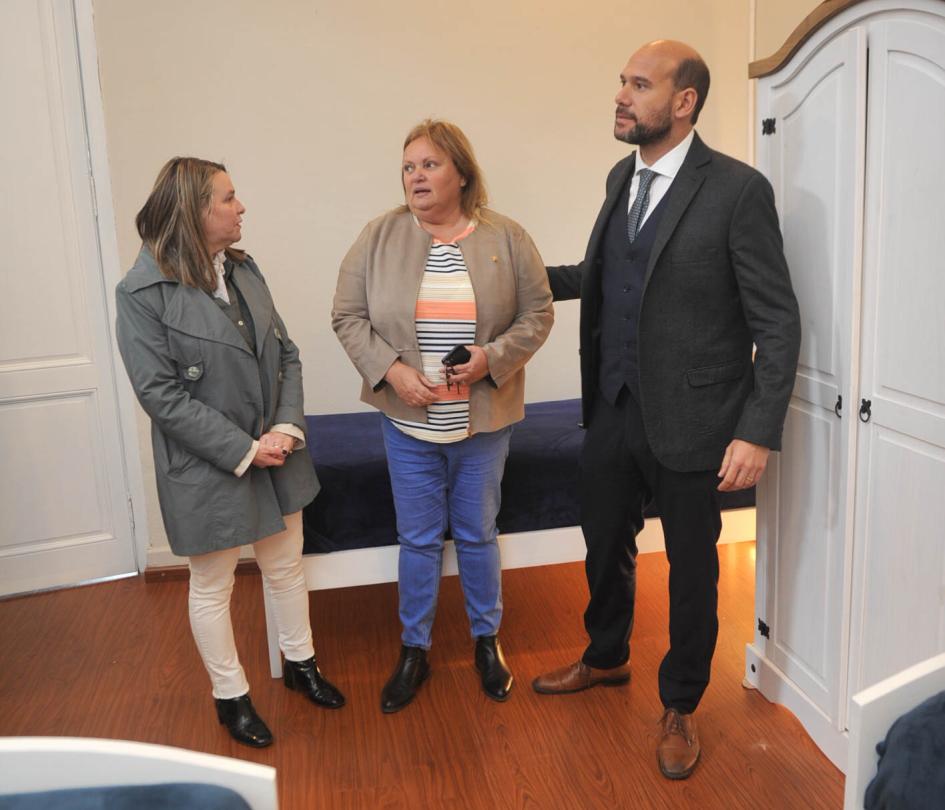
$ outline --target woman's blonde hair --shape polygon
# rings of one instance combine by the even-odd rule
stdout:
[[[425,137],[438,149],[448,155],[466,184],[461,189],[461,209],[464,215],[471,218],[480,216],[480,210],[485,207],[488,201],[486,188],[482,172],[476,160],[472,146],[465,134],[456,124],[442,120],[426,119],[412,128],[405,139],[403,149],[419,138]]]
[[[212,204],[213,178],[217,173],[227,171],[223,164],[192,157],[175,157],[168,161],[160,171],[148,199],[137,215],[135,221],[139,235],[152,254],[163,275],[185,285],[211,292],[216,288],[216,277],[204,233],[203,219]],[[239,262],[245,258],[245,252],[228,247],[225,252],[233,260]]]

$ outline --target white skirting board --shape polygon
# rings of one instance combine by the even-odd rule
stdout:
[[[397,581],[398,546],[381,547],[305,555],[303,561],[308,589],[315,590]],[[499,539],[502,568],[507,569],[580,561],[586,556],[583,538],[580,527],[565,527],[556,529],[501,535]],[[737,509],[722,512],[723,524],[720,544],[755,540],[755,508]],[[281,677],[282,671],[278,639],[272,616],[268,593],[264,586],[267,634],[272,677]],[[659,519],[648,519],[637,540],[639,554],[660,551],[665,547]],[[457,574],[456,557],[452,542],[446,542],[442,573],[447,576]]]

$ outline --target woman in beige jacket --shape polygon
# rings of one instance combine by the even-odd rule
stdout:
[[[397,517],[399,544],[399,612],[403,627],[401,656],[380,697],[384,713],[405,708],[430,672],[427,660],[437,599],[443,543],[448,528],[454,543],[475,649],[474,658],[485,693],[495,700],[506,700],[513,681],[496,636],[503,611],[496,520],[500,503],[500,486],[513,423],[524,418],[524,365],[546,339],[553,322],[551,295],[542,258],[520,225],[485,208],[486,196],[482,176],[467,138],[455,124],[424,120],[405,139],[402,177],[407,204],[368,223],[342,262],[333,309],[333,329],[363,379],[361,399],[380,410]]]

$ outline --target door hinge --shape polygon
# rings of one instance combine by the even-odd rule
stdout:
[[[841,419],[842,401],[842,395],[838,395],[837,401],[834,407],[834,412],[837,417]]]
[[[128,505],[128,509],[131,525],[132,532],[132,536],[134,536],[136,531],[136,526],[134,512],[133,501],[130,495],[127,498]]]
[[[776,118],[767,118],[762,120],[762,135],[770,135],[776,132]]]
[[[763,620],[759,618],[758,623],[758,630],[763,637],[769,638],[770,628]]]

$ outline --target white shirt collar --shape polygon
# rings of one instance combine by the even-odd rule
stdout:
[[[222,300],[229,305],[230,301],[225,282],[225,252],[221,251],[212,256],[213,265],[217,280],[217,286],[211,296]]]
[[[689,134],[671,150],[660,158],[651,166],[646,164],[639,149],[636,154],[635,175],[644,169],[648,169],[671,180],[675,178],[685,159],[694,138],[695,130],[690,130]]]

